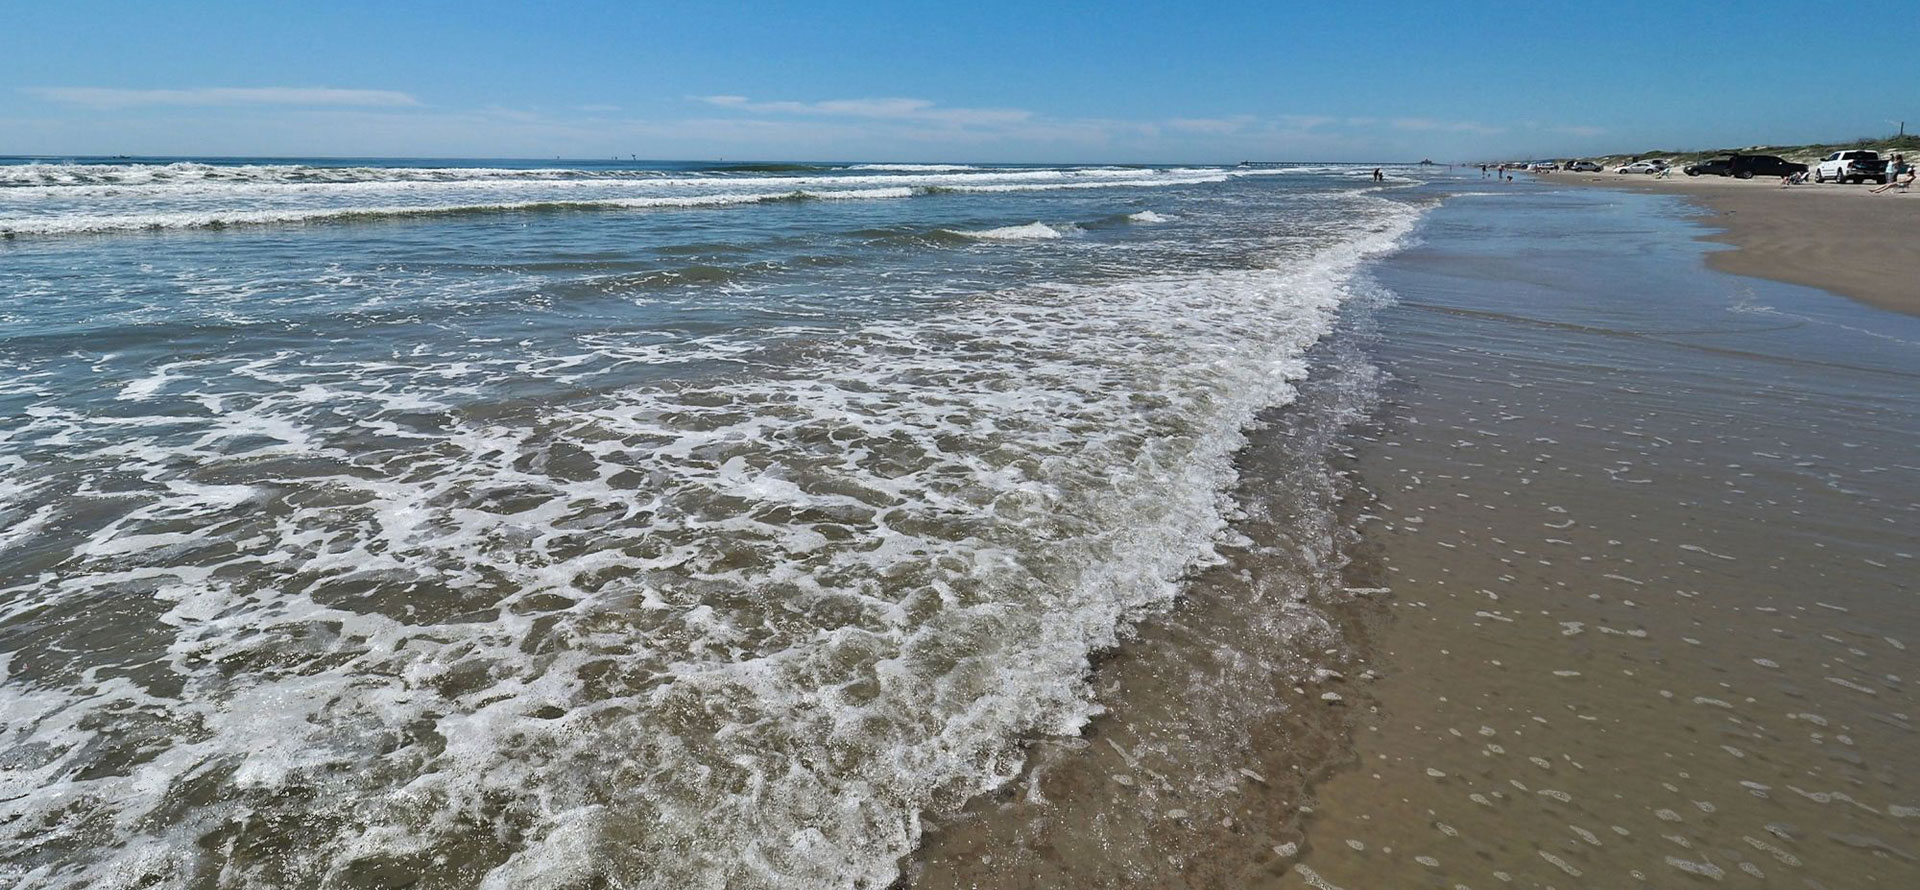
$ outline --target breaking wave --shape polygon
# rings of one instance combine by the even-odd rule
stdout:
[[[740,165],[723,172],[476,168],[366,168],[297,166],[228,166],[180,162],[166,165],[0,165],[0,180],[15,187],[0,189],[0,236],[11,237],[398,219],[433,216],[734,206],[808,200],[878,200],[930,195],[981,194],[1188,186],[1226,181],[1228,173],[1208,169],[1068,168],[1026,169],[977,168],[960,165],[861,165],[862,172],[824,170],[814,165]]]
[[[949,164],[861,164],[851,165],[846,169],[858,171],[896,172],[953,172],[978,170],[983,168],[971,165]]]
[[[285,225],[511,213],[548,213],[713,207],[821,200],[874,200],[912,197],[915,192],[910,187],[836,190],[800,190],[772,193],[735,193],[571,201],[532,201],[455,205],[348,207],[271,210],[221,210],[194,212],[165,212],[118,216],[72,215],[18,222],[0,219],[0,235],[57,235],[193,228],[221,228],[238,226]]]
[[[990,241],[1014,241],[1057,240],[1078,229],[1074,226],[1068,225],[1057,228],[1037,221],[1028,224],[973,231],[944,230],[954,235],[968,239]]]

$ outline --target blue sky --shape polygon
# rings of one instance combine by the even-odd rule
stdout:
[[[1840,24],[1804,17],[1816,7],[1759,0],[1742,3],[1299,4],[1286,2],[1096,3],[1001,2],[623,3],[427,2],[292,4],[213,2],[107,2],[10,3],[0,33],[0,154],[116,154],[346,156],[1025,161],[1449,160],[1814,141],[1890,133],[1899,118],[1920,129],[1910,50],[1915,22],[1876,24],[1888,4],[1855,5]]]

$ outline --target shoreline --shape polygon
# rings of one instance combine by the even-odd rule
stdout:
[[[1702,236],[1704,240],[1728,245],[1734,249],[1708,253],[1707,264],[1720,271],[1818,288],[1877,308],[1909,315],[1920,315],[1920,206],[1920,193],[1889,192],[1870,195],[1871,186],[1809,183],[1782,188],[1774,177],[1741,180],[1721,177],[1685,177],[1680,173],[1663,180],[1645,176],[1558,173],[1533,176],[1540,184],[1680,195],[1700,210],[1701,221],[1719,231]]]
[[[1911,747],[1917,620],[1906,611],[1913,546],[1900,534],[1920,500],[1920,482],[1897,431],[1920,416],[1908,343],[1920,343],[1920,323],[1788,285],[1737,280],[1700,264],[1699,227],[1650,198],[1528,191],[1451,199],[1429,215],[1417,243],[1365,276],[1398,300],[1356,306],[1357,325],[1321,354],[1297,404],[1272,412],[1238,457],[1245,548],[1195,576],[1183,602],[1098,661],[1090,679],[1105,710],[1078,738],[1037,741],[1017,778],[930,824],[895,890],[1083,887],[1251,888],[1556,885],[1571,879],[1651,885],[1734,873],[1786,885],[1899,886],[1920,877],[1920,806],[1904,778],[1920,771]],[[1357,367],[1366,393],[1337,389]],[[1310,621],[1274,623],[1283,610]]]
[[[1371,678],[1363,659],[1371,634],[1386,620],[1383,565],[1357,530],[1374,500],[1347,478],[1346,440],[1378,404],[1376,369],[1358,351],[1371,334],[1371,306],[1339,336],[1317,347],[1315,365],[1343,370],[1302,381],[1299,400],[1262,413],[1260,430],[1236,458],[1242,481],[1234,488],[1236,544],[1222,546],[1223,563],[1195,570],[1179,604],[1136,625],[1123,644],[1096,657],[1090,678],[1103,709],[1075,738],[1034,738],[1019,774],[1001,788],[971,800],[957,812],[928,816],[928,832],[905,858],[893,890],[1035,889],[1150,886],[1167,890],[1219,890],[1276,885],[1303,844],[1314,809],[1304,804],[1349,751],[1355,714],[1344,702]]]

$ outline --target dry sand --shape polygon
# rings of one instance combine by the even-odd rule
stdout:
[[[1547,174],[1542,181],[1554,184],[1598,186],[1685,195],[1704,209],[1705,222],[1723,231],[1708,238],[1737,248],[1710,255],[1708,263],[1721,271],[1816,287],[1884,309],[1920,316],[1920,188],[1872,194],[1874,186],[1812,183],[1782,187],[1775,178],[1687,177],[1678,173],[1665,179],[1608,173],[1604,174]]]

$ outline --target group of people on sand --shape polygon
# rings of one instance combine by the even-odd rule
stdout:
[[[1883,184],[1877,188],[1870,190],[1869,194],[1877,194],[1895,189],[1906,192],[1916,179],[1916,167],[1906,161],[1903,154],[1897,153],[1888,161],[1886,178]],[[1782,187],[1802,184],[1813,181],[1809,171],[1802,170],[1781,178]]]
[[[1916,168],[1906,161],[1903,154],[1896,153],[1888,163],[1886,180],[1880,187],[1870,190],[1871,195],[1897,188],[1904,192],[1912,185],[1916,177]]]

